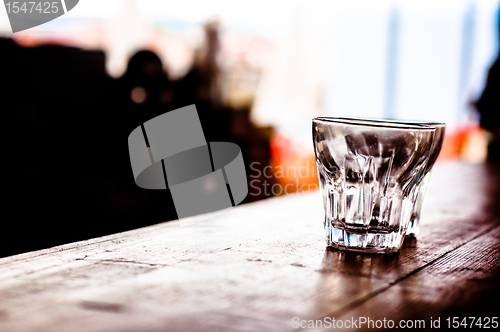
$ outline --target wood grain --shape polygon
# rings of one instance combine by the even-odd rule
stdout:
[[[326,248],[323,238],[320,197],[318,193],[295,195],[270,199],[240,206],[206,220],[206,216],[195,217],[189,227],[181,227],[179,220],[136,230],[0,259],[0,331],[292,331],[292,318],[309,319],[366,317],[399,320],[477,314],[492,315],[499,306],[499,252],[500,234],[498,169],[490,166],[450,163],[436,166],[424,207],[421,232],[417,240],[407,240],[399,255],[368,255],[349,253]],[[484,305],[482,298],[488,298],[493,305]]]

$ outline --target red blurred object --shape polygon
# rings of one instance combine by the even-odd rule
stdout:
[[[287,194],[314,191],[319,188],[317,172],[314,154],[312,148],[308,151],[295,142],[292,137],[288,137],[282,134],[276,134],[271,141],[271,162],[272,172],[276,180],[284,188],[283,193]]]
[[[487,141],[485,131],[479,127],[477,123],[473,122],[469,122],[452,128],[447,128],[441,152],[438,159],[438,162],[443,161],[463,159],[468,161],[477,162],[481,162],[485,160],[486,156],[486,149]]]

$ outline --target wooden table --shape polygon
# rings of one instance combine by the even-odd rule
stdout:
[[[179,221],[164,223],[136,230],[0,259],[0,331],[221,331],[294,331],[298,327],[321,330],[329,327],[328,323],[354,325],[350,330],[366,330],[382,323],[424,324],[428,330],[439,321],[441,328],[467,317],[494,317],[500,314],[500,200],[499,169],[491,166],[445,163],[435,166],[424,208],[421,232],[417,240],[407,241],[399,255],[367,255],[342,252],[326,248],[323,237],[320,195],[316,193],[274,198],[237,207],[207,220],[181,227]]]

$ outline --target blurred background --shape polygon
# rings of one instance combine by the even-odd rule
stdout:
[[[499,2],[494,0],[353,0],[349,1],[289,0],[218,1],[122,0],[81,0],[75,8],[63,16],[35,28],[12,34],[5,7],[0,6],[0,106],[5,116],[8,196],[0,241],[0,257],[143,226],[177,218],[168,192],[145,190],[135,187],[128,157],[127,137],[132,130],[143,122],[168,111],[195,103],[208,141],[230,141],[239,144],[243,152],[250,184],[246,203],[273,196],[317,189],[317,181],[311,138],[311,119],[316,116],[359,116],[447,122],[447,132],[439,162],[458,160],[481,163],[494,155],[499,136],[498,77],[492,69],[499,52]]]

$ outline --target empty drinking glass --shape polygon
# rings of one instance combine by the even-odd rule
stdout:
[[[372,253],[389,253],[398,252],[402,244],[410,222],[423,178],[430,170],[429,163],[432,149],[435,144],[435,127],[428,125],[379,120],[324,117],[313,118],[313,140],[324,206],[324,223],[327,244],[338,249]]]

